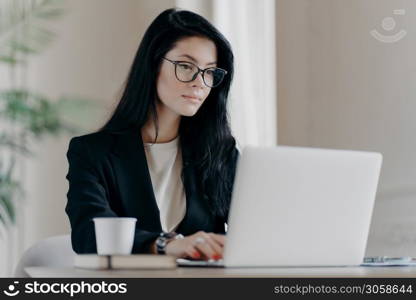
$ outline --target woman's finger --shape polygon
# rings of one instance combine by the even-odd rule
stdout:
[[[222,245],[215,239],[211,237],[213,236],[209,234],[205,234],[201,237],[203,237],[207,243],[211,246],[218,256],[221,256],[218,258],[222,258],[223,249]]]
[[[218,234],[212,233],[208,233],[208,235],[218,243],[222,246],[220,247],[224,247],[225,243],[225,235]]]
[[[185,252],[186,255],[191,258],[196,259],[200,259],[201,257],[201,255],[197,249],[192,245],[191,245],[189,246],[188,246]]]
[[[205,257],[207,259],[218,259],[220,258],[219,255],[213,248],[204,238],[199,236],[194,240],[194,244],[195,248],[199,250]]]

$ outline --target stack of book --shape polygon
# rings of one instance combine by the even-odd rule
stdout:
[[[77,254],[74,259],[74,266],[78,268],[93,269],[173,269],[177,267],[176,258],[172,256],[165,255],[145,254],[121,255],[108,255],[86,254]]]

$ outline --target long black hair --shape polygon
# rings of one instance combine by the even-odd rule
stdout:
[[[229,169],[230,161],[236,158],[236,143],[231,133],[227,111],[227,99],[233,75],[233,54],[229,42],[211,23],[201,16],[189,11],[173,8],[164,11],[156,17],[146,31],[138,49],[132,65],[119,103],[110,119],[100,130],[118,133],[127,130],[140,130],[151,115],[157,129],[157,120],[156,102],[157,98],[156,82],[162,60],[166,53],[174,47],[176,42],[183,38],[196,36],[208,38],[215,43],[217,50],[217,66],[224,69],[228,72],[221,84],[211,90],[209,95],[195,115],[191,117],[182,116],[179,128],[180,142],[182,148],[186,148],[190,154],[190,165],[196,168],[196,179],[206,199],[210,205],[211,211],[215,216],[227,217],[228,213],[235,170]]]

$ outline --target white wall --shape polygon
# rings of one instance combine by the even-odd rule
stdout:
[[[416,156],[414,152],[416,145],[414,134],[416,127],[414,116],[416,110],[415,93],[416,60],[414,56],[416,52],[416,2],[401,0],[351,0],[347,1],[339,0],[277,0],[278,41],[278,112],[279,144],[378,151],[385,156],[367,251],[367,255],[416,255]],[[384,34],[393,34],[404,28],[408,35],[396,43],[382,43],[369,34],[373,28]],[[389,32],[383,29],[380,22],[388,16],[395,18],[397,28]],[[393,9],[406,9],[405,16],[393,15]]]

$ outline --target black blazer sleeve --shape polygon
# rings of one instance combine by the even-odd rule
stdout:
[[[69,189],[67,195],[68,201],[65,210],[69,218],[72,230],[71,234],[72,246],[76,253],[97,253],[93,217],[119,217],[110,206],[102,174],[100,173],[98,165],[94,160],[87,145],[79,138],[73,138],[70,143],[67,155],[69,166],[69,170],[66,178],[69,182]],[[145,253],[149,252],[149,247],[159,234],[159,232],[151,232],[140,229],[136,226],[135,238],[132,253]]]

